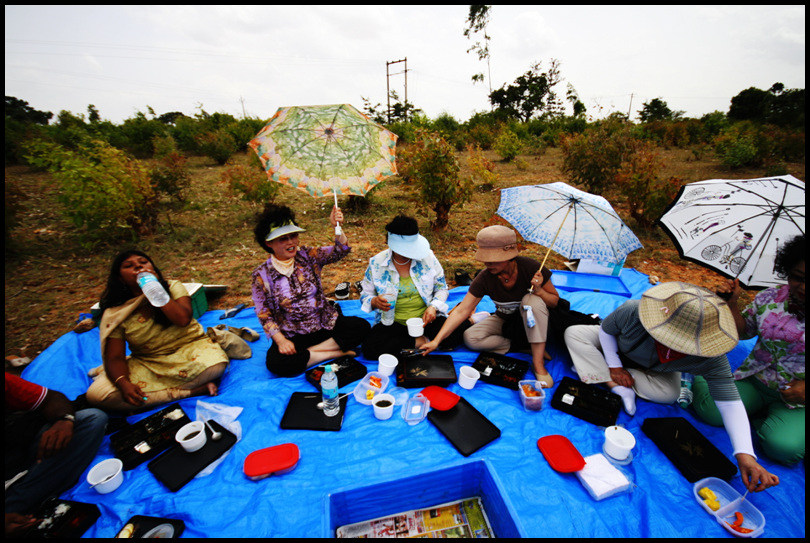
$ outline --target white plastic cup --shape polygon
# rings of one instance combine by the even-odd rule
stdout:
[[[378,420],[386,420],[391,418],[396,399],[391,394],[383,393],[375,396],[372,402],[374,414]]]
[[[207,443],[207,437],[204,423],[200,421],[194,421],[185,425],[178,430],[175,436],[176,441],[188,452],[194,452],[202,448]]]
[[[111,458],[102,461],[94,466],[88,473],[86,479],[88,484],[92,486],[99,494],[106,494],[112,492],[121,486],[123,479],[123,464],[121,460],[116,458]]]
[[[622,427],[618,426],[611,426],[605,429],[605,436],[604,451],[613,459],[619,461],[623,461],[627,459],[636,443],[635,437],[629,431]]]
[[[409,335],[414,338],[418,338],[424,336],[424,322],[422,318],[415,317],[406,320],[406,324],[408,331]]]
[[[378,372],[383,375],[388,376],[392,375],[398,363],[398,359],[394,355],[388,354],[382,354],[378,359]]]
[[[459,373],[458,384],[463,388],[470,390],[474,387],[480,376],[479,371],[474,368],[470,366],[461,366]]]

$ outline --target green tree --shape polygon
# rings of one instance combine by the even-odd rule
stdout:
[[[675,120],[681,118],[685,112],[683,111],[672,111],[668,106],[666,102],[660,98],[655,98],[647,102],[643,103],[643,108],[638,112],[641,122],[648,122],[662,120]]]
[[[475,42],[467,51],[467,53],[474,52],[478,55],[479,60],[486,60],[487,64],[489,91],[492,92],[491,80],[490,59],[489,45],[490,37],[486,32],[486,28],[489,22],[491,5],[470,5],[467,20],[467,26],[464,31],[464,36],[471,40],[471,35],[481,32],[482,36],[482,41]],[[475,83],[484,81],[484,74],[480,73],[472,76],[472,81]]]
[[[541,72],[541,62],[536,63],[526,72],[517,78],[513,84],[504,86],[492,92],[489,96],[491,104],[508,115],[527,123],[532,117],[557,102],[553,89],[561,80],[559,73],[559,64],[556,59],[552,59],[550,68],[545,72]]]
[[[750,87],[742,91],[732,98],[728,114],[728,117],[734,120],[750,120],[758,122],[764,122],[767,117],[773,97],[771,93],[754,87]]]
[[[423,130],[418,130],[415,143],[402,152],[399,164],[399,172],[403,179],[411,184],[417,189],[422,200],[432,206],[437,218],[430,226],[435,230],[444,230],[448,226],[450,209],[455,205],[461,206],[472,198],[473,190],[472,179],[460,177],[460,166],[451,145],[437,134]]]
[[[28,102],[11,96],[5,95],[5,117],[25,123],[47,125],[49,121],[53,116],[52,112],[36,110],[29,105]]]

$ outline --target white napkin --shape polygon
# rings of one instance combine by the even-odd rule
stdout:
[[[627,489],[631,486],[630,480],[619,470],[612,464],[607,459],[603,454],[600,453],[585,457],[586,464],[584,468],[576,473],[581,482],[597,501]]]
[[[196,420],[214,420],[235,435],[238,442],[241,438],[241,424],[235,419],[243,412],[243,407],[234,407],[221,404],[216,404],[198,400],[196,408]],[[230,449],[194,477],[201,478],[211,474],[214,470],[225,458],[230,453]]]

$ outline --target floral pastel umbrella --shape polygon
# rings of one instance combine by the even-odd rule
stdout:
[[[315,197],[334,196],[337,207],[337,194],[363,196],[373,187],[388,177],[396,174],[395,148],[397,136],[371,120],[350,104],[284,107],[279,109],[264,127],[248,144],[258,155],[269,179],[302,190]]]
[[[620,263],[630,252],[643,247],[639,240],[617,214],[606,199],[580,190],[561,182],[501,189],[501,200],[497,213],[512,225],[526,239],[548,248],[543,265],[552,249],[567,258],[595,260],[601,262]]]

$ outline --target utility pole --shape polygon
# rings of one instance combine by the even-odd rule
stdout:
[[[407,74],[408,70],[407,65],[407,56],[403,59],[395,61],[386,61],[386,79],[387,101],[387,116],[388,122],[390,125],[391,119],[390,90],[390,76],[395,75],[404,74],[404,100],[406,120],[407,120],[407,106],[408,102],[407,95]],[[389,68],[390,65],[400,63],[400,62],[404,63],[404,71],[391,74]]]
[[[240,96],[240,101],[242,106],[243,114],[243,119],[247,118],[246,117],[245,107],[244,102],[244,98]]]
[[[631,93],[630,101],[630,105],[628,109],[628,113],[627,116],[629,122],[631,114],[632,107],[632,103],[634,95],[634,93]]]

